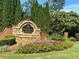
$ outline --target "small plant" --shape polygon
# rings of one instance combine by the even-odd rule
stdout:
[[[9,36],[7,36],[3,39],[6,40],[11,40],[15,39],[15,37],[11,35]]]
[[[54,40],[64,41],[65,40],[63,36],[59,35],[51,35],[47,36],[47,39]]]
[[[68,48],[73,46],[73,44],[70,40],[66,40],[62,42],[61,43],[60,45],[64,47],[65,49],[69,49]]]
[[[69,40],[72,41],[76,41],[77,39],[73,37],[70,37]]]
[[[16,43],[15,41],[15,37],[13,36],[6,36],[3,41],[2,39],[0,42],[0,46],[8,45],[12,45]]]
[[[76,33],[75,36],[79,42],[79,33]]]
[[[2,46],[0,48],[0,53],[5,52],[7,52],[7,49],[10,47],[6,45]]]

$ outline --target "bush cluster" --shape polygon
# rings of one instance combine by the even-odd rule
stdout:
[[[50,40],[48,39],[53,40],[63,41],[68,40],[72,41],[76,41],[77,39],[73,37],[67,38],[65,38],[61,35],[51,35],[47,36],[47,39]]]
[[[73,46],[73,42],[70,41],[70,40],[66,40],[60,43],[62,44],[59,44],[65,48],[63,49],[66,49]]]
[[[61,42],[63,41],[60,42],[48,43],[43,42],[45,43],[41,42],[43,43],[37,43],[29,44],[24,46],[20,46],[16,49],[16,53],[25,54],[32,53],[30,54],[35,53],[40,53],[45,52],[56,51],[60,51],[68,48],[74,45],[69,41],[67,41]]]
[[[76,33],[75,36],[79,42],[79,33]]]
[[[59,34],[55,35],[51,35],[47,36],[47,39],[53,40],[64,41],[65,40],[63,36],[61,35],[57,35]]]
[[[11,46],[3,45],[5,46],[1,46],[0,49],[0,53],[5,52],[7,52],[7,49]]]
[[[0,46],[9,45],[15,44],[16,42],[15,41],[15,37],[11,36],[6,36],[3,41],[2,39],[0,42]]]
[[[3,39],[6,40],[10,40],[15,39],[15,37],[11,35],[7,36]]]
[[[69,37],[71,38],[67,38],[64,40],[69,40],[75,42],[77,39],[73,37]]]

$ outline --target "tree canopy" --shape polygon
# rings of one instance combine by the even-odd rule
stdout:
[[[48,0],[50,7],[50,11],[61,11],[59,10],[63,9],[65,2],[65,0]]]
[[[0,23],[1,21],[0,25],[1,23],[0,29],[8,27],[11,27],[20,20],[21,20],[22,16],[22,12],[21,7],[20,0],[0,0]]]
[[[28,18],[30,18],[30,20],[36,23],[36,24],[41,30],[42,31],[49,33],[49,32],[56,33],[61,33],[65,31],[69,31],[70,33],[70,31],[75,32],[75,31],[79,32],[79,15],[77,13],[73,12],[65,12],[59,11],[64,7],[65,1],[66,0],[46,0],[46,2],[42,5],[38,3],[38,0],[29,0],[26,2],[24,2],[21,6],[20,0],[0,0],[0,26],[1,24],[0,29],[0,31],[7,27],[11,27],[16,24],[23,20],[24,18],[24,20]]]
[[[49,29],[50,25],[50,20],[49,7],[48,3],[47,1],[44,8],[42,5],[39,5],[37,0],[35,2],[34,0],[31,8],[31,20],[35,22],[39,28],[41,28],[42,31],[49,32],[50,31],[50,27]]]
[[[71,31],[73,31],[76,27],[76,31],[78,31],[79,27],[79,15],[77,13],[73,12],[67,12],[69,13],[63,12],[50,12],[51,14],[51,22],[52,22],[51,26],[52,24],[51,28],[53,32],[57,33],[58,32]]]

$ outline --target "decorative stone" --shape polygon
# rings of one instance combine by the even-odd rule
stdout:
[[[32,40],[39,40],[40,38],[40,29],[38,28],[37,27],[34,22],[27,20],[23,20],[25,21],[21,21],[18,25],[14,26],[13,27],[13,34],[16,38],[17,45],[18,44],[24,45],[27,44],[32,43]]]

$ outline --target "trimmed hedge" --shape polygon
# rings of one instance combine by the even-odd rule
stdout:
[[[16,43],[14,39],[10,40],[4,40],[0,41],[0,46],[8,45],[12,45]]]
[[[11,35],[9,36],[7,36],[3,39],[6,40],[10,40],[15,39],[15,37]]]
[[[15,37],[11,36],[6,36],[3,41],[2,39],[0,42],[0,46],[8,45],[12,45],[16,43],[15,41]]]

